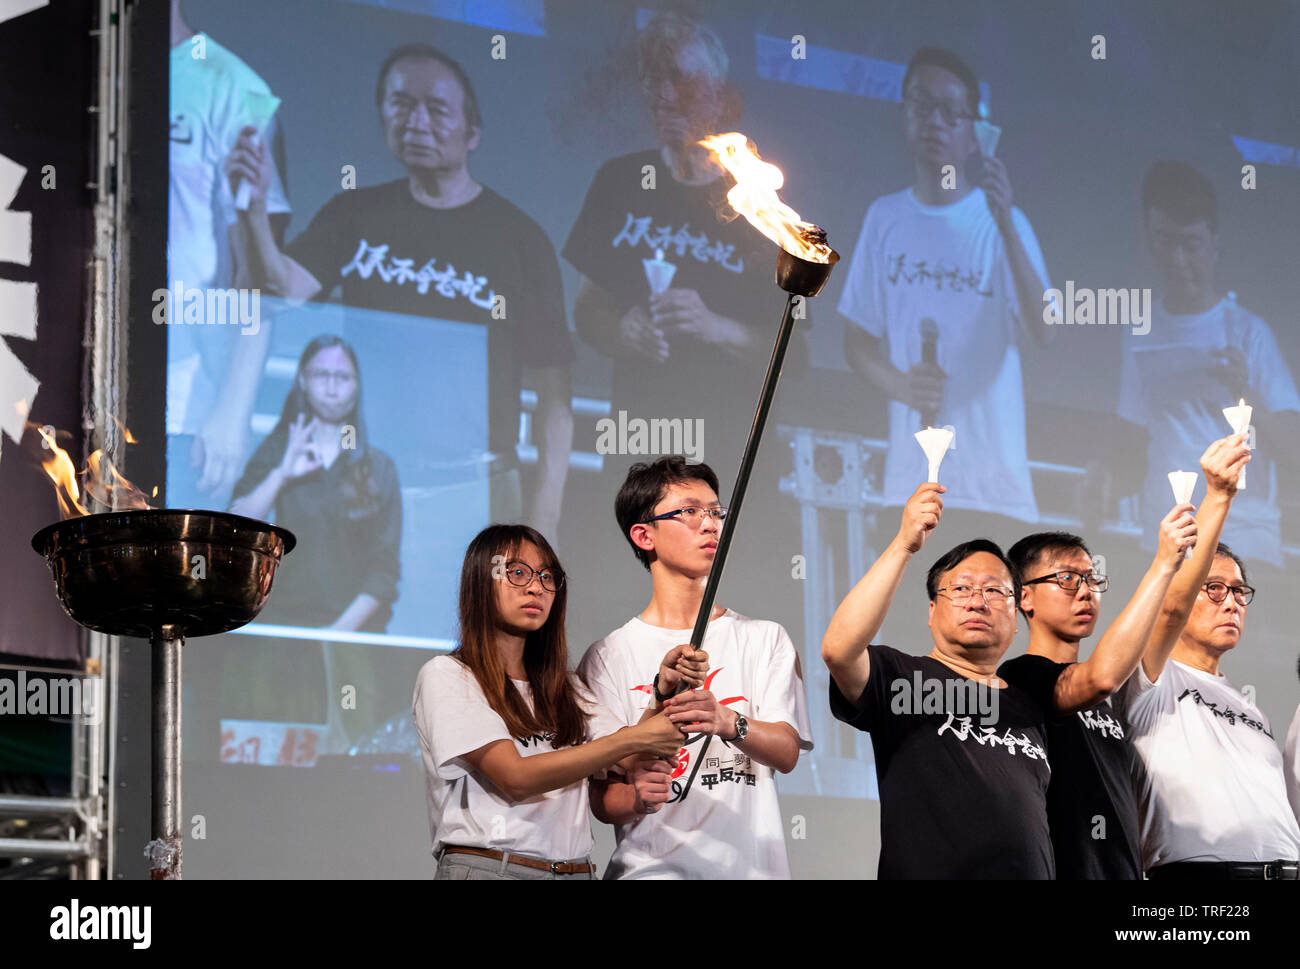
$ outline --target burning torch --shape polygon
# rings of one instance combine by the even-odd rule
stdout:
[[[760,159],[744,135],[735,132],[708,137],[699,143],[712,151],[716,160],[737,181],[726,197],[732,208],[780,247],[774,281],[788,296],[750,430],[690,641],[693,648],[700,649],[767,419],[777,387],[786,351],[794,328],[796,300],[814,297],[821,291],[840,255],[827,244],[824,230],[800,219],[798,213],[780,201],[776,191],[783,185],[783,174],[777,167]]]

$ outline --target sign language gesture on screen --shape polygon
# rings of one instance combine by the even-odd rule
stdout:
[[[315,417],[307,424],[305,414],[300,413],[295,422],[288,427],[289,437],[284,456],[280,465],[280,469],[286,479],[297,479],[322,467],[324,462],[319,449],[314,442],[313,437],[319,426],[319,420]]]

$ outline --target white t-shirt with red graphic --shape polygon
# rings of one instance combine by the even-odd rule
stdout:
[[[616,845],[605,878],[668,878],[753,879],[790,877],[774,769],[751,760],[739,747],[716,736],[688,738],[673,778],[672,799],[657,812],[616,827]],[[720,702],[751,720],[789,723],[796,731],[802,751],[813,747],[798,653],[783,627],[775,622],[751,619],[728,610],[708,624],[702,647],[709,655],[710,674],[706,685]],[[636,617],[591,646],[577,669],[597,701],[628,725],[638,722],[652,698],[652,683],[664,656],[672,647],[690,641],[691,630],[659,628]]]

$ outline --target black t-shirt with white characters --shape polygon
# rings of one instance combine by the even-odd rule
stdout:
[[[573,359],[573,348],[566,322],[561,279],[554,247],[540,226],[521,210],[485,186],[471,202],[441,210],[418,203],[412,196],[407,178],[385,184],[341,192],[330,200],[285,250],[321,283],[323,299],[340,286],[344,305],[488,326],[489,448],[512,456],[518,434],[521,367],[543,368],[566,365]]]
[[[1043,710],[1033,697],[1012,685],[998,690],[961,676],[936,659],[910,655],[887,646],[870,645],[870,678],[856,703],[844,697],[832,679],[830,687],[831,710],[837,718],[871,734],[881,801],[881,851],[878,874],[879,879],[1052,879],[1055,873],[1045,798],[1051,773],[1047,758]]]
[[[1134,754],[1124,715],[1107,701],[1093,709],[1047,720],[1048,750],[1053,770],[1048,792],[1048,811],[1058,879],[1136,880],[1141,878],[1137,807],[1131,776]],[[1005,662],[997,671],[1004,680],[1033,695],[1044,708],[1052,709],[1056,681],[1069,665],[1041,656],[1027,654]]]
[[[650,288],[643,260],[652,260],[660,249],[663,260],[676,266],[669,287],[695,291],[710,312],[745,324],[761,352],[746,357],[689,335],[666,332],[670,355],[662,362],[640,358],[615,359],[611,394],[613,415],[624,409],[630,419],[703,419],[703,459],[721,474],[728,474],[739,462],[765,372],[762,364],[778,328],[785,294],[773,282],[779,248],[731,210],[725,195],[734,182],[725,175],[703,186],[678,183],[657,148],[611,159],[598,170],[562,252],[565,259],[613,298],[620,317],[636,305],[649,308]],[[801,330],[806,321],[795,330],[787,356],[786,375],[793,375],[806,366],[806,345]],[[655,167],[654,188],[647,187],[645,166]]]

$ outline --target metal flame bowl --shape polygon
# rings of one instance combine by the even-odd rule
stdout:
[[[831,250],[829,261],[822,263],[803,259],[780,248],[776,268],[775,281],[780,288],[791,294],[808,298],[814,297],[820,293],[826,282],[834,265],[839,261],[840,256],[835,250]]]
[[[181,636],[207,636],[237,628],[255,619],[267,600],[278,563],[297,544],[294,535],[284,528],[229,513],[207,511],[152,509],[97,514],[70,519],[44,528],[31,538],[34,549],[47,559],[63,609],[78,623],[98,632],[147,638],[169,625]]]

